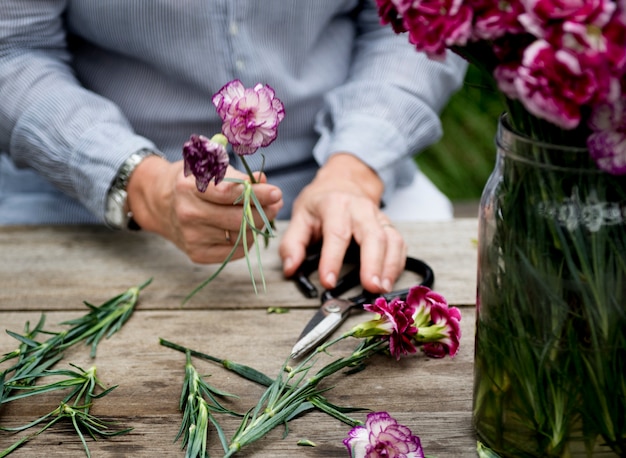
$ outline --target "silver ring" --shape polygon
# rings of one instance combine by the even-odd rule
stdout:
[[[225,240],[230,243],[231,241],[231,235],[229,230],[224,230]]]
[[[382,225],[381,223],[381,228],[384,228],[389,227],[395,229],[395,226],[393,224],[389,223],[383,223]]]

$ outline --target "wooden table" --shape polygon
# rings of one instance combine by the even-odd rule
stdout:
[[[121,331],[100,344],[95,360],[90,359],[88,346],[71,347],[57,368],[71,362],[85,368],[95,365],[104,384],[120,386],[93,406],[91,413],[133,428],[131,434],[87,442],[93,457],[120,457],[185,456],[174,439],[182,418],[177,406],[184,374],[184,354],[159,345],[160,337],[196,350],[250,365],[274,378],[299,334],[320,303],[315,299],[305,299],[291,282],[282,277],[276,239],[261,253],[268,291],[254,294],[243,259],[229,264],[217,279],[182,307],[181,299],[217,267],[194,265],[171,244],[151,234],[113,232],[101,227],[0,227],[0,330],[22,332],[27,321],[34,325],[45,311],[47,329],[64,329],[59,323],[86,313],[83,300],[97,305],[131,287],[153,278],[153,282],[143,291],[135,313]],[[334,386],[326,395],[333,403],[387,411],[421,438],[425,453],[439,457],[476,457],[476,443],[471,423],[477,220],[457,219],[452,222],[404,223],[396,225],[409,242],[409,254],[429,262],[436,274],[434,288],[462,311],[462,341],[457,357],[437,360],[419,354],[396,362],[393,358],[376,357],[357,375],[337,374],[324,382]],[[342,442],[351,428],[321,412],[311,412],[290,422],[289,433],[284,439],[282,427],[242,451],[239,456],[293,457],[347,457],[347,452]],[[69,425],[58,425],[33,439],[10,456],[19,457],[85,456],[81,444]],[[210,374],[210,384],[241,396],[229,405],[241,413],[255,404],[264,390],[208,361],[193,359],[200,373]],[[54,409],[59,404],[59,392],[4,404],[0,410],[0,426],[22,425]],[[10,335],[0,331],[0,355],[13,350],[18,345]],[[0,452],[21,436],[0,431]],[[209,439],[211,456],[223,454],[214,429]],[[346,341],[336,348],[337,355],[350,352],[356,342]],[[353,314],[341,329],[346,330],[363,319],[363,314]],[[222,424],[230,437],[238,421],[227,419]],[[417,280],[406,273],[397,286],[413,285]],[[281,314],[268,313],[268,307],[286,307],[290,312]],[[296,445],[301,438],[315,442],[315,448]],[[353,417],[364,420],[366,413],[354,413]]]

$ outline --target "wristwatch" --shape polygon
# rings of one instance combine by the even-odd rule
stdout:
[[[122,165],[108,193],[107,198],[105,217],[106,224],[112,228],[117,229],[124,229],[137,230],[141,229],[133,219],[132,213],[129,209],[127,199],[127,187],[129,179],[135,169],[146,157],[154,155],[158,156],[157,152],[147,149],[142,149],[132,154]]]

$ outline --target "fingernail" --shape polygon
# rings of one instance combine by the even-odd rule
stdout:
[[[288,257],[289,258],[285,258],[283,262],[283,268],[288,271],[292,268],[293,264],[293,262],[292,258]]]
[[[392,284],[390,279],[386,278],[384,278],[382,284],[382,289],[386,292],[390,292],[392,289]]]
[[[380,278],[377,276],[373,276],[372,279],[372,281],[377,287],[382,288],[381,285]]]
[[[270,198],[274,201],[278,201],[282,197],[282,193],[279,189],[275,189],[270,192]]]
[[[327,285],[328,283],[330,287],[334,287],[336,284],[336,275],[332,272],[326,275],[326,279]]]

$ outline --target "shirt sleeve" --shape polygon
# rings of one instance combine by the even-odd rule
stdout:
[[[62,17],[67,0],[3,0],[0,10],[0,111],[0,151],[7,151],[17,166],[33,168],[63,192],[79,201],[100,219],[104,219],[107,192],[122,163],[134,152],[143,148],[154,148],[152,142],[134,133],[128,121],[114,103],[83,88],[72,72]]]
[[[375,170],[384,181],[386,198],[394,190],[401,167],[397,167],[398,163],[439,140],[442,134],[439,114],[451,96],[462,84],[467,66],[466,61],[450,52],[445,61],[434,61],[416,50],[408,41],[408,35],[396,35],[390,26],[381,25],[374,1],[368,1],[358,16],[357,33],[350,72],[344,84],[329,92],[324,99],[324,105],[316,120],[316,128],[321,136],[314,150],[315,159],[322,164],[333,154],[340,151],[349,152],[357,156]]]

